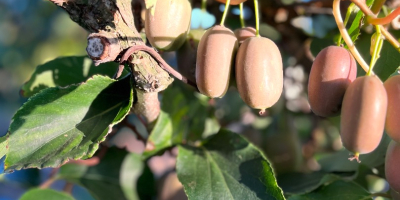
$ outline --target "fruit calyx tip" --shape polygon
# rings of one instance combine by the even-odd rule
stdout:
[[[361,160],[359,158],[359,153],[355,153],[352,157],[348,158],[350,161],[356,160],[358,163],[361,163]]]

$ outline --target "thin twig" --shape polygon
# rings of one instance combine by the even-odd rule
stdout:
[[[122,57],[120,62],[120,66],[122,65],[123,66],[123,63],[135,52],[140,51],[144,51],[152,56],[160,65],[160,67],[172,75],[179,80],[196,88],[197,90],[197,85],[178,72],[165,62],[163,58],[152,48],[144,45],[136,45],[127,49],[123,56]],[[120,67],[121,70],[123,67]]]
[[[133,124],[129,123],[127,119],[125,119],[120,123],[126,126],[130,129],[136,134],[137,138],[138,139],[144,142],[146,142],[146,139],[141,136],[143,135],[141,135]]]
[[[74,183],[68,182],[67,181],[63,189],[63,190],[65,193],[72,194],[72,190],[74,185],[72,184]]]
[[[380,18],[372,18],[368,17],[367,20],[368,23],[375,25],[384,25],[389,23],[395,18],[399,15],[400,15],[400,7],[398,7],[392,12],[388,15],[384,17]]]
[[[334,0],[333,3],[333,14],[339,30],[342,37],[354,57],[363,69],[368,73],[369,67],[368,65],[359,53],[351,39],[347,31],[345,26],[344,26],[340,11],[340,0]]]
[[[382,35],[386,37],[385,38],[392,46],[396,48],[396,50],[400,52],[400,42],[395,39],[387,30],[386,28],[381,25],[379,25],[381,29]],[[352,0],[352,2],[358,6],[363,13],[371,18],[376,18],[376,16],[368,7],[365,3],[365,1],[356,0]]]
[[[57,180],[56,175],[58,171],[58,168],[53,168],[51,172],[50,173],[49,178],[38,187],[41,189],[45,189],[49,187]]]

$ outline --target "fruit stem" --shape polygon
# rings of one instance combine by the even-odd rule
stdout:
[[[361,155],[357,152],[356,152],[353,157],[347,158],[351,161],[355,160],[359,163],[361,163],[360,159],[359,161],[359,155]]]
[[[243,3],[241,3],[239,4],[240,14],[240,19],[241,27],[244,28],[245,28],[245,23],[243,13]]]
[[[261,116],[265,114],[266,112],[266,110],[265,109],[261,109],[259,112],[260,117]]]
[[[344,22],[344,26],[346,26],[350,17],[352,10],[355,5],[354,3],[351,3],[348,8],[346,14]],[[337,41],[337,46],[341,46],[341,43],[342,37],[343,36],[339,35],[338,42]]]
[[[399,15],[400,15],[400,7],[398,7],[392,12],[388,15],[384,17],[380,18],[375,18],[368,16],[367,18],[367,22],[374,25],[382,25],[390,23],[393,19]]]
[[[383,42],[381,33],[380,28],[378,25],[375,25],[376,31],[376,41],[374,45],[374,48],[372,58],[371,57],[369,72],[368,70],[367,76],[370,76],[372,72],[372,70],[376,62],[380,56],[379,56],[382,46]]]
[[[379,25],[381,29],[382,34],[385,38],[396,50],[400,52],[400,42],[395,38],[381,25]],[[376,18],[375,14],[373,13],[365,3],[365,1],[359,0],[351,0],[354,4],[358,6],[363,13],[367,16],[371,17]],[[339,12],[340,14],[340,11]]]
[[[202,0],[201,7],[201,9],[204,13],[206,10],[207,0]]]
[[[259,31],[259,27],[260,21],[259,15],[258,0],[254,0],[255,13],[256,23],[256,36],[259,37],[260,37]]]
[[[226,0],[225,8],[223,14],[220,25],[223,26],[224,26],[225,20],[229,9],[230,1],[231,0]]]
[[[368,73],[369,67],[368,65],[359,53],[349,35],[347,31],[345,26],[344,26],[340,11],[340,0],[334,0],[333,3],[333,14],[339,30],[342,37],[349,49],[352,54],[357,61],[363,69]]]

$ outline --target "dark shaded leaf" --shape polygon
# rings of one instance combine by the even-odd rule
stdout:
[[[25,97],[29,97],[35,94],[41,90],[46,88],[58,86],[64,87],[69,85],[81,83],[86,81],[90,77],[97,74],[111,77],[116,71],[118,67],[117,63],[110,62],[108,63],[104,63],[98,66],[94,66],[93,62],[88,56],[84,56],[64,57],[55,59],[37,67],[30,79],[30,80],[25,83],[22,88],[21,94],[25,96]],[[127,71],[124,71],[123,76],[127,75]]]
[[[8,149],[5,162],[5,170],[10,171],[17,169],[35,167],[39,168],[46,167],[55,167],[71,159],[78,159],[91,157],[98,148],[98,144],[104,140],[111,127],[122,120],[128,113],[132,104],[133,99],[133,95],[130,83],[130,76],[118,82],[107,77],[95,76],[85,83],[64,88],[51,88],[44,90],[30,98],[19,110],[14,116],[9,130]]]
[[[372,200],[369,193],[363,188],[353,182],[348,182],[341,180],[339,180],[332,183],[322,187],[310,193],[303,195],[298,195],[292,196],[288,199],[291,200],[322,200],[320,199],[329,200],[362,200]]]
[[[59,174],[57,176],[58,179],[64,179],[70,182],[78,184],[84,187],[92,194],[95,199],[102,200],[122,200],[126,199],[122,188],[120,185],[120,171],[123,164],[122,164],[128,153],[124,150],[116,148],[110,148],[102,158],[100,163],[94,166],[90,167],[82,165],[74,164],[73,163],[64,165],[60,168]]]
[[[285,199],[280,188],[278,186],[273,171],[265,157],[256,147],[238,135],[226,130],[221,130],[218,134],[213,136],[201,147],[180,146],[177,161],[177,173],[179,179],[184,186],[186,193],[190,199],[247,199]]]
[[[138,194],[141,200],[145,200],[154,199],[154,195],[155,197],[157,193],[156,182],[154,178],[154,175],[150,168],[146,165],[143,170],[143,172],[142,174],[137,181],[137,188]]]
[[[339,177],[335,175],[331,174],[327,174],[326,172],[319,171],[317,172],[313,172],[308,174],[300,173],[292,173],[281,175],[277,177],[278,184],[282,189],[284,191],[285,195],[299,195],[307,193],[312,191],[316,189],[322,185],[327,183],[328,182],[332,182],[338,179],[339,179]]]
[[[137,154],[131,153],[126,156],[122,164],[120,174],[120,179],[119,181],[122,188],[122,190],[128,200],[137,200],[141,199],[139,197],[136,189],[138,180],[142,173],[143,173],[144,165],[143,161],[141,160],[141,156]]]
[[[321,170],[329,172],[342,172],[357,171],[360,164],[364,165],[370,168],[376,167],[383,164],[385,159],[386,150],[388,145],[391,140],[385,133],[381,141],[381,142],[376,150],[369,154],[360,155],[361,164],[354,161],[349,161],[348,159],[351,154],[350,152],[344,149],[335,153],[321,158],[318,161],[321,166]]]
[[[74,198],[68,194],[63,192],[56,191],[51,189],[32,189],[25,193],[24,194],[20,199],[21,200],[56,200],[54,199],[61,200],[74,200]]]

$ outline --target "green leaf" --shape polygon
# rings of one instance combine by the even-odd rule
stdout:
[[[384,134],[382,139],[378,147],[372,153],[368,154],[360,155],[361,163],[353,162],[348,160],[350,152],[344,149],[333,154],[321,158],[317,161],[321,166],[321,170],[329,172],[344,172],[357,171],[360,164],[364,165],[370,168],[373,168],[383,164],[385,160],[385,156],[387,147],[391,140],[387,134]]]
[[[329,182],[332,182],[338,179],[339,179],[339,177],[335,175],[331,174],[327,174],[326,172],[319,171],[317,172],[313,172],[308,174],[300,173],[290,173],[278,176],[277,178],[278,184],[282,189],[284,191],[285,195],[298,195],[308,193]]]
[[[400,54],[388,41],[384,40],[383,46],[380,55],[380,57],[375,65],[373,69],[374,73],[379,76],[379,78],[383,81],[390,77],[391,74],[395,72],[400,65]],[[372,34],[364,34],[360,36],[360,37],[356,46],[360,53],[368,64],[371,58],[370,52],[371,38]],[[400,31],[393,31],[392,33],[396,38],[400,38]],[[365,72],[360,68],[358,68],[358,75],[365,75]]]
[[[16,169],[36,167],[40,168],[47,167],[56,167],[66,162],[71,159],[78,159],[91,157],[98,148],[99,143],[103,141],[108,133],[112,126],[121,121],[128,113],[132,104],[133,99],[133,95],[130,83],[130,77],[117,81],[107,77],[95,76],[85,83],[64,88],[52,88],[46,89],[30,98],[18,111],[14,116],[9,131],[9,147],[5,162],[5,171],[11,171]]]
[[[329,200],[339,200],[337,199],[344,200],[367,200],[372,199],[369,194],[365,189],[358,185],[353,182],[347,182],[342,180],[338,180],[328,185],[324,186],[319,189],[307,194],[303,195],[298,195],[292,196],[288,199],[291,200],[322,200],[320,199]]]
[[[348,29],[348,33],[350,36],[353,42],[355,43],[358,38],[358,37],[360,34],[361,27],[364,23],[364,13],[356,6],[354,6],[352,12],[356,12],[357,13],[351,24],[350,28]],[[374,0],[367,0],[366,2],[369,7],[371,6]],[[344,43],[343,39],[342,42]]]
[[[136,190],[139,177],[142,175],[144,167],[145,166],[142,160],[141,161],[141,156],[137,154],[131,153],[126,156],[122,164],[122,165],[120,173],[120,184],[125,195],[126,199],[133,200],[140,200],[140,199]]]
[[[8,134],[4,135],[6,136],[0,137],[0,159],[4,157],[2,156],[5,156],[7,152],[8,148],[7,150],[8,142]]]
[[[86,81],[90,77],[97,74],[111,77],[116,71],[119,64],[111,62],[102,64],[96,67],[91,59],[86,56],[80,56],[78,57],[64,57],[55,59],[37,67],[31,77],[30,80],[25,83],[22,88],[21,93],[24,97],[29,97],[37,93],[41,90],[46,88],[58,86],[65,87],[69,85],[81,83]],[[128,71],[124,71],[123,75],[122,77],[126,75]]]
[[[21,200],[56,200],[54,199],[61,200],[74,200],[74,198],[68,194],[50,189],[32,189],[25,193],[20,199]]]
[[[161,108],[162,110],[154,128],[152,131],[148,140],[148,143],[155,148],[147,148],[143,155],[147,157],[151,156],[167,148],[177,144],[181,144],[183,141],[192,142],[199,140],[217,132],[220,127],[216,119],[212,115],[212,111],[208,106],[208,98],[202,95],[196,94],[192,89],[176,81],[164,91],[162,99],[162,104]]]
[[[335,45],[333,40],[330,38],[323,39],[317,38],[313,38],[310,45],[310,50],[313,56],[316,57],[320,51],[327,47],[331,45]]]
[[[218,134],[213,136],[201,147],[180,146],[176,165],[178,177],[184,187],[186,193],[190,199],[247,199],[285,199],[280,188],[278,186],[273,171],[265,157],[256,147],[238,135],[226,130],[221,130]]]
[[[72,163],[64,165],[60,168],[59,173],[57,176],[58,179],[63,179],[73,183],[78,184],[86,188],[92,195],[95,199],[99,200],[122,199],[126,199],[122,188],[120,184],[120,171],[124,161],[128,153],[124,150],[116,148],[108,148],[106,154],[101,159],[100,163],[94,166],[90,167],[82,165]]]

